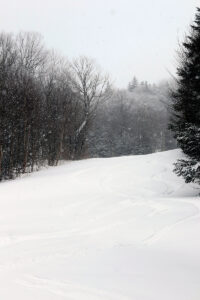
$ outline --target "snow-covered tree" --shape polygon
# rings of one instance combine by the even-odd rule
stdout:
[[[172,109],[173,107],[173,112],[170,125],[170,128],[174,131],[178,144],[185,154],[187,159],[179,160],[175,165],[175,171],[179,176],[183,176],[186,182],[196,182],[200,183],[200,169],[199,165],[200,159],[200,8],[197,8],[194,24],[191,25],[191,30],[185,41],[182,45],[179,54],[179,65],[177,69],[177,75],[178,75],[175,89],[173,90],[171,94],[173,102]]]

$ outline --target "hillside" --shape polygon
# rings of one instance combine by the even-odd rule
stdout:
[[[196,187],[186,184],[172,173],[173,163],[180,154],[177,150],[143,156],[132,156],[104,159],[91,159],[66,163],[60,166],[46,169],[17,180],[0,184],[0,299],[8,300],[116,300],[200,300],[200,202],[198,196],[199,191]]]

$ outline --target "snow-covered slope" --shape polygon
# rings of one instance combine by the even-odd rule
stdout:
[[[103,159],[94,159],[77,162],[69,162],[61,166],[38,172],[24,178],[0,184],[0,300],[125,300],[200,300],[200,202],[197,196],[198,190],[186,184],[172,173],[173,163],[180,154],[179,151],[170,151],[151,155]]]

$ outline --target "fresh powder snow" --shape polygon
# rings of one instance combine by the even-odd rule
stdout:
[[[46,169],[13,181],[0,183],[0,300],[121,300],[200,300],[200,210],[199,191],[196,186],[186,184],[172,172],[173,164],[180,155],[180,151],[174,150],[150,155],[102,159],[90,159],[81,161],[67,162],[60,166]]]

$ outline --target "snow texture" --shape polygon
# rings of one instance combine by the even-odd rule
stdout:
[[[180,152],[175,150],[151,155],[103,159],[93,159],[66,163],[58,167],[50,168],[10,182],[0,184],[0,300],[8,300],[108,300],[200,300],[200,202],[197,196],[199,192],[197,188],[186,184],[172,172],[174,161],[180,157]]]

